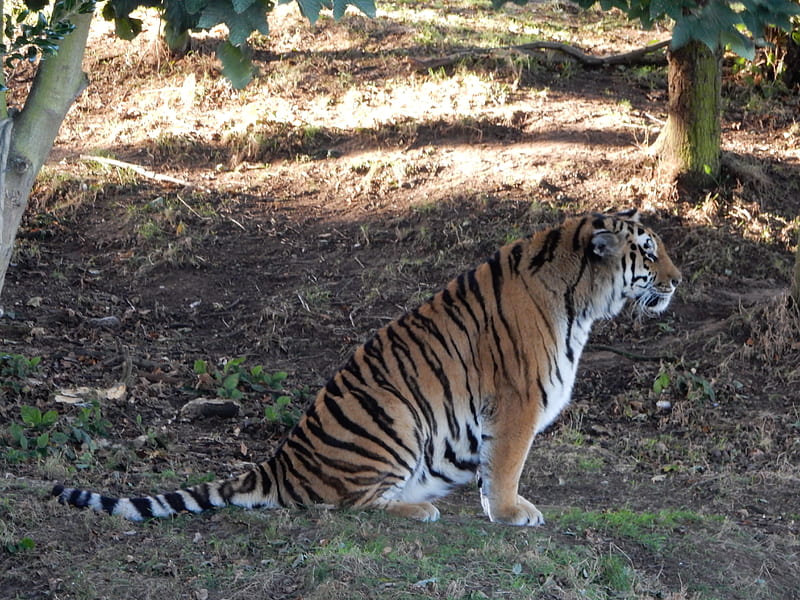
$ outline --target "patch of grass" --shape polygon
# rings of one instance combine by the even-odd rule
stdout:
[[[602,471],[605,463],[602,459],[598,458],[579,458],[577,464],[578,468],[583,471],[588,472],[596,473]]]
[[[326,158],[328,154],[327,147],[334,143],[344,133],[336,128],[309,123],[298,126],[285,122],[270,120],[262,120],[244,129],[230,132],[225,137],[225,147],[229,152],[229,162],[234,165],[244,162],[269,162],[278,158],[289,158],[295,160],[305,158],[315,159]]]
[[[662,552],[667,548],[669,537],[679,530],[710,519],[691,511],[677,510],[663,510],[656,512],[636,512],[626,509],[610,511],[585,511],[578,509],[571,509],[557,516],[556,520],[560,527],[570,530],[586,531],[591,530],[607,536],[625,539],[654,552]]]

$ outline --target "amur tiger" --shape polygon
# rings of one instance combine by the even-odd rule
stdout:
[[[594,321],[615,317],[629,300],[645,316],[664,312],[681,278],[658,235],[640,223],[635,209],[611,215],[587,214],[506,245],[477,267],[456,277],[428,301],[377,331],[330,379],[272,457],[239,477],[148,497],[114,498],[57,484],[52,492],[62,503],[137,520],[234,505],[248,508],[322,505],[384,509],[395,514],[425,521],[436,521],[441,513],[431,502],[477,475],[482,507],[491,521],[517,525],[542,525],[542,512],[517,492],[520,476],[534,436],[548,426],[568,403],[580,356]]]

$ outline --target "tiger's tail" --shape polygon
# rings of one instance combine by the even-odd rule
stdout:
[[[90,509],[96,512],[117,515],[132,521],[140,521],[151,518],[164,518],[187,512],[196,513],[231,505],[249,508],[261,507],[270,508],[281,506],[277,499],[275,483],[270,469],[263,463],[236,478],[200,484],[195,486],[157,495],[128,498],[116,498],[83,489],[68,488],[56,483],[51,492],[61,504]]]

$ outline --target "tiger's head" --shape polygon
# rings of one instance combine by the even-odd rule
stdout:
[[[651,316],[661,313],[667,308],[677,287],[681,281],[681,273],[671,260],[661,239],[655,232],[641,224],[636,209],[609,215],[594,215],[591,220],[591,237],[587,249],[597,268],[613,281],[614,295],[609,299],[605,314],[611,317],[620,310],[627,300],[632,301],[637,311],[642,315]]]

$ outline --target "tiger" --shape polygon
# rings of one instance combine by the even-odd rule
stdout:
[[[503,246],[477,267],[459,275],[424,303],[376,331],[322,387],[302,417],[269,458],[239,476],[151,496],[118,498],[56,484],[51,492],[61,503],[119,516],[133,521],[198,512],[230,505],[247,508],[309,507],[319,505],[337,508],[376,509],[425,522],[438,521],[440,514],[433,501],[476,478],[483,511],[491,522],[522,526],[542,526],[543,514],[519,492],[520,477],[534,438],[552,423],[569,402],[579,360],[595,320],[615,318],[629,301],[640,315],[653,316],[665,311],[682,277],[657,234],[642,224],[637,209],[611,214],[592,213],[574,217]]]

